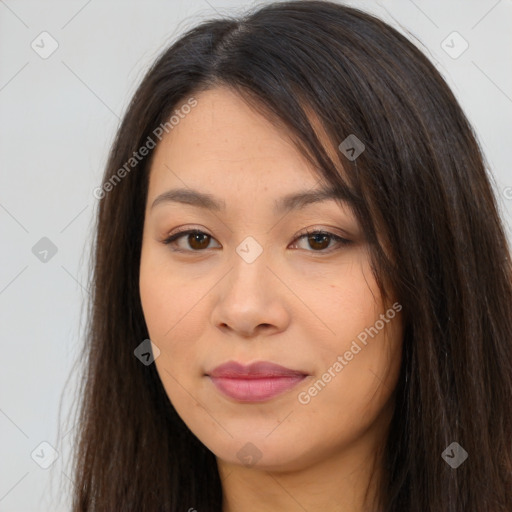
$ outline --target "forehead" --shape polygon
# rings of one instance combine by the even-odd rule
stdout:
[[[194,96],[198,104],[185,115],[165,134],[155,150],[150,173],[150,188],[168,186],[172,183],[186,186],[188,182],[195,184],[232,186],[241,188],[254,187],[283,187],[289,184],[313,187],[320,179],[320,175],[295,146],[286,130],[253,109],[236,93],[226,88],[219,88],[201,92]],[[178,104],[174,110],[180,110]]]

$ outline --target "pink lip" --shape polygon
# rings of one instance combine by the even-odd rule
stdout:
[[[234,362],[228,362],[217,367],[208,374],[213,383],[220,392],[238,401],[255,402],[264,401],[274,397],[292,388],[307,376],[304,372],[293,370],[268,362],[257,362],[247,366]]]

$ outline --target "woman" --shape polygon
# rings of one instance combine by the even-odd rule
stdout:
[[[270,4],[243,18],[207,21],[187,33],[162,54],[139,86],[115,139],[102,186],[94,194],[100,199],[89,333],[85,350],[87,365],[76,452],[75,510],[220,511],[304,510],[343,511],[500,512],[512,507],[512,287],[510,254],[479,146],[467,120],[449,88],[426,57],[394,29],[367,13],[331,2],[303,1]]]

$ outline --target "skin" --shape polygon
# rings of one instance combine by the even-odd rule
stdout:
[[[402,327],[399,313],[347,363],[307,404],[298,400],[349,348],[360,333],[376,323],[391,305],[383,304],[370,265],[368,247],[360,227],[349,207],[333,199],[309,205],[286,214],[273,212],[274,201],[287,194],[319,187],[319,176],[288,138],[287,133],[247,105],[241,97],[227,88],[217,88],[196,94],[198,104],[159,142],[151,165],[140,269],[140,296],[150,338],[161,352],[154,362],[170,402],[194,434],[216,455],[223,488],[223,512],[288,511],[318,510],[355,512],[372,509],[363,503],[366,490],[371,501],[381,475],[379,450],[387,436],[401,360]],[[247,364],[257,361],[268,361],[309,374],[294,389],[261,403],[239,402],[220,393],[204,373],[229,360]],[[226,211],[214,211],[177,202],[163,202],[152,208],[155,198],[169,189],[180,187],[201,190],[225,202]],[[307,228],[325,231],[349,239],[352,243],[344,246],[329,238],[311,244],[299,234]],[[264,251],[251,264],[244,260],[235,249],[250,235]],[[211,236],[197,241],[185,235],[172,246],[161,243],[179,228],[200,230]],[[253,459],[243,459],[239,451],[244,448]]]

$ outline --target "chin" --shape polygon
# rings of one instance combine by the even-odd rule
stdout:
[[[315,452],[319,452],[312,446],[306,447],[301,444],[299,435],[297,441],[290,436],[281,436],[277,434],[257,433],[248,426],[248,435],[235,435],[227,440],[225,435],[223,439],[200,439],[218,459],[228,464],[244,466],[250,469],[256,469],[268,471],[293,471],[307,468],[313,461]]]

